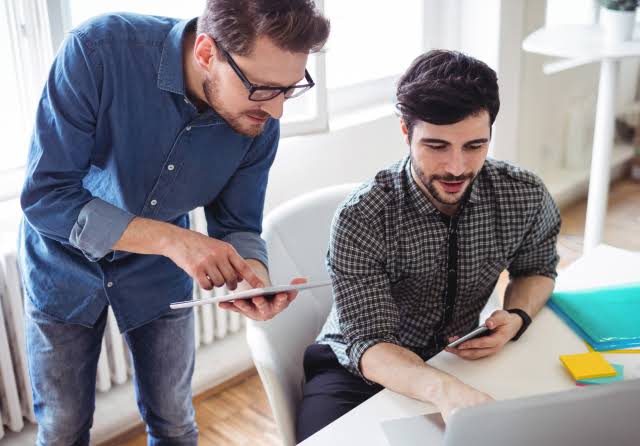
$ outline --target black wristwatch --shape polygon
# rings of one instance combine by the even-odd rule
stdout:
[[[531,323],[531,319],[527,313],[523,310],[518,308],[511,309],[506,309],[507,312],[516,314],[521,317],[523,322],[521,327],[514,337],[510,341],[517,341],[522,335],[526,330]]]

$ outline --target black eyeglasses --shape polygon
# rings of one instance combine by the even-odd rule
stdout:
[[[230,66],[238,76],[246,88],[249,92],[249,100],[256,101],[267,101],[273,99],[282,93],[286,99],[297,97],[311,89],[315,84],[307,70],[305,68],[305,76],[306,84],[299,84],[287,87],[262,86],[251,83],[244,74],[227,51],[221,48],[222,51]]]

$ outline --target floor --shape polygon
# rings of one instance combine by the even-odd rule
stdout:
[[[239,382],[210,396],[196,401],[197,422],[200,427],[200,446],[218,446],[279,445],[277,433],[263,388],[257,375],[252,374]],[[611,245],[627,249],[640,251],[640,183],[625,180],[615,184],[610,191],[609,205],[605,228],[604,241]],[[579,257],[584,229],[584,219],[587,203],[583,201],[566,208],[561,212],[563,222],[558,244],[562,267]],[[128,446],[144,446],[146,442],[144,434],[139,434],[128,441],[121,440],[113,443]],[[501,280],[500,286],[504,287],[506,283],[506,275]]]

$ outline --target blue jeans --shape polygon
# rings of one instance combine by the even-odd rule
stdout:
[[[37,446],[83,446],[89,444],[89,431],[92,424],[95,405],[96,373],[107,316],[106,309],[93,328],[60,322],[41,312],[25,296],[25,319],[28,359],[38,431]],[[169,312],[162,317],[124,334],[133,358],[135,391],[139,410],[147,427],[148,445],[197,445],[198,435],[192,403],[191,381],[195,360],[194,317],[191,309]]]

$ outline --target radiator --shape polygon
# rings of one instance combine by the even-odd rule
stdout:
[[[35,422],[32,405],[32,397],[26,360],[23,314],[23,296],[17,263],[15,234],[0,237],[0,327],[0,439],[5,435],[5,429],[19,433],[27,424]],[[100,392],[109,392],[113,387],[129,381],[132,375],[132,368],[128,348],[118,329],[114,315],[109,311],[98,368],[96,388]],[[213,343],[231,333],[238,332],[243,326],[240,314],[222,310],[210,305],[195,308],[196,319],[194,334],[197,348]],[[192,229],[206,233],[206,222],[203,211],[200,209],[191,213]],[[200,290],[196,283],[194,287],[194,299],[227,292],[221,288],[211,291]]]

